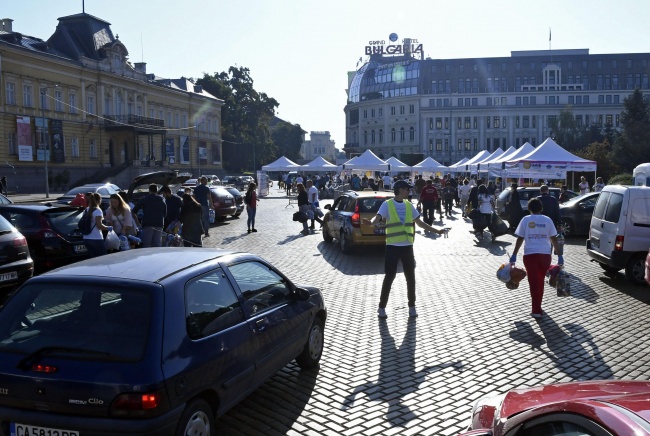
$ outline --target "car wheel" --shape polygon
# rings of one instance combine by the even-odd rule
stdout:
[[[296,362],[301,369],[310,369],[317,365],[321,357],[324,346],[324,326],[323,322],[320,318],[316,317],[313,322],[310,328],[307,341],[303,350],[300,355],[296,357]]]
[[[625,275],[628,280],[636,284],[645,284],[645,260],[646,256],[642,255],[636,255],[631,258],[628,262],[625,268]]]
[[[175,432],[176,436],[203,435],[210,435],[215,426],[213,413],[212,409],[208,403],[202,399],[194,399],[186,406],[184,411],[180,418]]]
[[[324,222],[323,225],[322,236],[324,241],[330,243],[328,242],[332,242],[334,238],[333,237],[330,233],[326,222]]]
[[[350,242],[346,236],[344,231],[342,229],[340,232],[339,243],[342,253],[347,254],[351,253],[352,249],[352,246]]]
[[[573,236],[575,232],[575,228],[572,220],[570,219],[563,219],[561,220],[561,224],[563,231],[563,233],[565,237],[571,237]]]
[[[620,269],[601,263],[599,263],[600,267],[607,273],[612,274],[618,273],[618,272]]]

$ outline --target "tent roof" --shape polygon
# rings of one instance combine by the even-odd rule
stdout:
[[[470,158],[465,157],[464,158],[454,164],[449,166],[450,169],[455,169],[459,167],[459,166],[463,166],[469,159]]]
[[[335,171],[338,167],[324,159],[322,156],[319,156],[312,161],[304,165],[301,165],[301,170],[322,171]]]
[[[390,165],[378,157],[370,150],[366,150],[364,153],[349,160],[343,164],[343,169],[360,170],[390,171]]]
[[[469,165],[480,162],[481,161],[490,154],[487,150],[483,150],[478,153],[463,164],[467,167]]]
[[[545,141],[532,151],[525,155],[508,159],[507,163],[522,162],[542,162],[565,163],[596,163],[593,161],[581,158],[571,153],[560,146],[549,137]]]
[[[449,168],[441,164],[431,157],[428,157],[421,162],[411,167],[415,171],[422,171],[433,172],[442,170],[446,170]]]
[[[390,164],[391,171],[398,171],[402,170],[406,171],[410,171],[412,167],[408,165],[407,165],[392,155],[390,158],[386,159],[386,163]]]
[[[262,166],[262,171],[284,171],[299,170],[301,166],[283,156],[275,161],[269,164]]]
[[[518,158],[526,155],[533,151],[535,148],[530,143],[526,142],[522,146],[509,156],[508,156],[506,160],[500,159],[497,160],[497,162],[507,162],[518,159]]]
[[[476,165],[472,165],[472,169],[476,166],[478,166],[480,169],[487,168],[486,165],[488,164],[495,159],[496,159],[503,155],[504,151],[503,149],[499,148],[497,148],[497,149],[484,159],[482,160]]]

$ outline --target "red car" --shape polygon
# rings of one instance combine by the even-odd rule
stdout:
[[[511,390],[504,394],[479,399],[473,406],[471,420],[468,430],[460,435],[486,436],[581,435],[605,436],[622,435],[650,436],[650,382],[640,381],[626,381],[602,380],[554,384],[544,386]]]

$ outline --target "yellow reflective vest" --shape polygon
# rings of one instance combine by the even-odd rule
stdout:
[[[406,241],[413,245],[415,232],[414,228],[412,208],[410,204],[405,205],[406,214],[404,223],[402,223],[398,216],[394,199],[388,199],[387,203],[389,214],[385,227],[386,231],[386,244],[390,245]]]

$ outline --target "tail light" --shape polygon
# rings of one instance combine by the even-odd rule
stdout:
[[[616,251],[622,251],[623,249],[624,240],[624,236],[622,235],[617,235],[615,240],[614,249]]]
[[[152,392],[148,393],[131,393],[119,395],[113,402],[111,406],[111,415],[118,417],[136,417],[149,416],[161,406],[161,394],[158,392]]]
[[[18,237],[14,238],[13,243],[15,248],[18,248],[27,246],[27,242],[25,237],[23,236]]]
[[[358,228],[360,227],[361,219],[359,211],[359,207],[358,202],[355,206],[355,209],[353,214],[351,217],[351,223],[353,227]]]
[[[46,228],[39,231],[38,234],[39,239],[60,237],[57,233],[52,230],[48,228]]]

